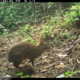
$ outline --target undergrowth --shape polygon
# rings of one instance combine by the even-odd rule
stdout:
[[[53,16],[48,16],[51,18],[47,20],[46,23],[42,24],[39,31],[38,29],[37,31],[38,26],[37,28],[36,26],[36,34],[34,29],[35,27],[34,27],[29,24],[27,24],[23,27],[19,26],[20,32],[19,30],[19,35],[23,35],[24,39],[25,40],[32,43],[35,43],[35,40],[31,38],[33,37],[29,36],[29,34],[33,36],[39,34],[40,32],[43,36],[43,39],[51,39],[51,42],[55,45],[59,45],[69,40],[75,39],[74,38],[74,36],[71,32],[74,27],[72,26],[74,26],[73,23],[75,23],[75,22],[80,20],[79,16],[80,18],[80,11],[79,10],[80,6],[79,5],[80,3],[76,3],[76,4],[70,7],[68,11],[64,12],[63,11],[62,17],[58,10],[55,11],[55,15]],[[0,35],[0,37],[2,37],[6,35],[11,36],[10,33],[6,32],[4,34]]]

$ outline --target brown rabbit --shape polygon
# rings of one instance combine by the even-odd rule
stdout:
[[[24,60],[29,59],[32,63],[33,66],[34,64],[34,59],[38,58],[45,50],[50,49],[50,48],[46,43],[41,40],[42,34],[41,36],[41,33],[39,37],[35,37],[35,39],[38,43],[39,44],[35,45],[31,43],[25,41],[21,42],[18,43],[11,47],[8,51],[8,60],[9,62],[13,62],[13,65],[17,68],[21,62],[22,63]]]

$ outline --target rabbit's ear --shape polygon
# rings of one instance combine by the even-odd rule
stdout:
[[[39,42],[41,42],[42,34],[40,34],[39,37]]]
[[[38,35],[40,36],[34,36],[34,37],[37,42],[41,42],[41,40],[42,34]]]
[[[42,34],[40,34],[40,39],[42,36]]]

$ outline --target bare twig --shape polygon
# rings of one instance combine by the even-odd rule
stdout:
[[[26,32],[26,33],[36,41],[30,34]]]

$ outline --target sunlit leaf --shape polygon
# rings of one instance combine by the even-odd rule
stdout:
[[[23,74],[23,73],[22,72],[20,73],[14,74],[20,76]]]
[[[3,67],[0,67],[1,70]]]
[[[23,77],[28,78],[30,77],[30,75],[26,75]]]

